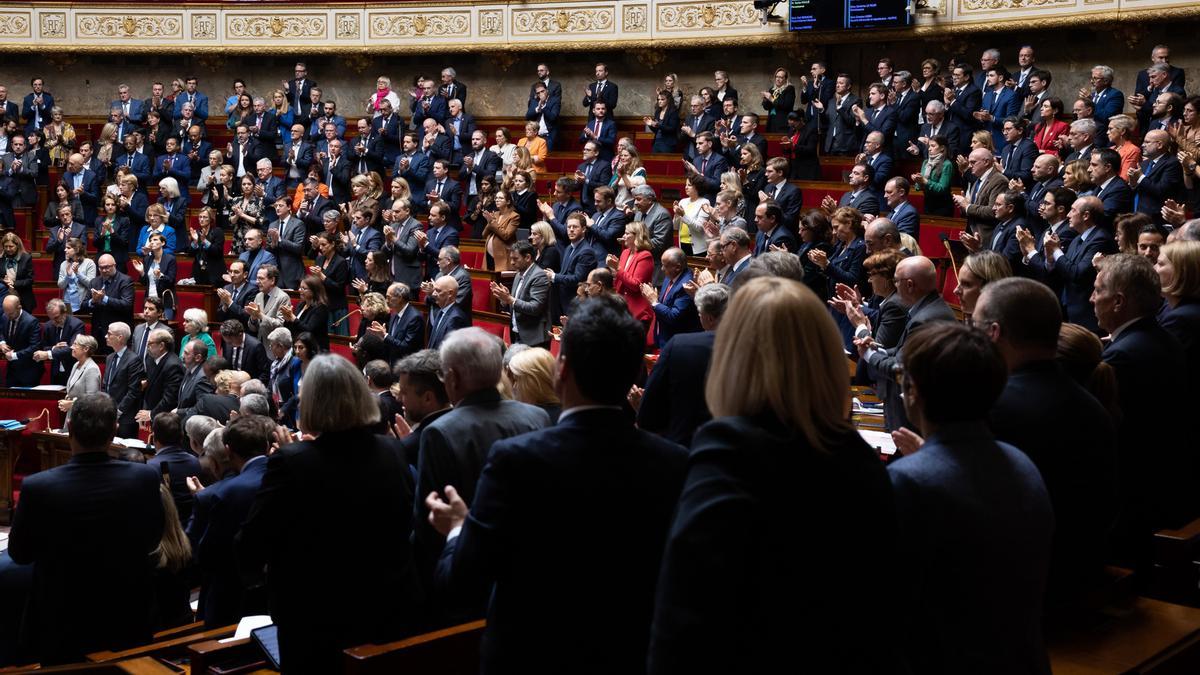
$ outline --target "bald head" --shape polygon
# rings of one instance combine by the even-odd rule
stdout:
[[[968,162],[972,173],[978,177],[982,177],[994,163],[994,157],[992,151],[985,148],[976,148],[969,153]]]
[[[18,296],[12,295],[4,297],[3,304],[3,312],[11,319],[15,319],[21,313],[21,304]]]
[[[897,266],[895,274],[895,281],[902,300],[910,306],[937,288],[937,272],[933,263],[929,258],[922,256],[912,256],[902,260]]]
[[[869,253],[875,253],[890,249],[897,249],[901,247],[899,230],[890,219],[879,217],[872,220],[865,229],[864,240]]]
[[[435,300],[440,308],[444,308],[454,303],[456,299],[458,291],[458,282],[452,275],[443,275],[435,280],[433,283],[436,295]]]
[[[112,277],[116,272],[116,265],[115,258],[109,254],[102,254],[97,260],[97,266],[99,270],[99,274],[103,277]]]

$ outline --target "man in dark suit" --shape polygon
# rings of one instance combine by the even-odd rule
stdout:
[[[704,109],[703,99],[697,95],[693,95],[690,102],[690,112],[683,118],[680,133],[686,140],[683,154],[685,159],[690,161],[694,158],[695,152],[694,140],[698,134],[706,131],[713,132],[715,127],[716,118]]]
[[[893,75],[892,84],[896,124],[895,131],[895,140],[893,144],[893,152],[897,153],[904,150],[917,138],[921,109],[921,98],[919,93],[912,91],[911,86],[912,74],[908,71],[898,71]]]
[[[42,129],[51,119],[51,110],[55,105],[54,97],[48,92],[44,90],[44,82],[42,78],[34,76],[31,80],[31,92],[24,97],[21,108],[21,115],[26,121],[25,129],[29,132]]]
[[[525,344],[531,347],[546,347],[549,337],[550,281],[544,269],[534,263],[535,248],[527,241],[519,241],[510,248],[510,260],[517,274],[512,283],[511,291],[506,287],[493,281],[492,292],[503,308],[507,308],[511,315],[510,322],[513,330],[512,342]]]
[[[655,314],[655,343],[661,349],[676,335],[701,331],[701,325],[695,302],[686,289],[687,285],[693,282],[693,275],[688,266],[686,257],[681,249],[673,247],[666,250],[661,257],[663,280],[661,288],[657,290],[647,285],[642,287],[642,291]],[[770,204],[761,204],[758,208],[770,210]]]
[[[1117,510],[1115,428],[1106,410],[1090,393],[1071,378],[1055,361],[1062,316],[1057,296],[1043,284],[1029,279],[1011,278],[986,284],[975,306],[972,319],[998,347],[1010,373],[1004,389],[990,411],[990,425],[997,439],[1020,448],[1039,468],[1054,508],[1054,535],[1047,595],[1052,606],[1076,602],[1082,593],[1103,581],[1107,536]]]
[[[1153,130],[1146,133],[1142,145],[1142,154],[1143,160],[1139,166],[1130,169],[1128,177],[1135,194],[1134,205],[1137,212],[1145,214],[1160,225],[1163,221],[1161,208],[1166,200],[1174,200],[1181,203],[1185,200],[1186,194],[1182,168],[1176,155],[1170,152],[1171,138],[1167,131]]]
[[[403,120],[392,108],[391,101],[383,99],[380,105],[381,114],[370,121],[370,129],[381,141],[381,154],[383,166],[390,168],[395,165],[396,157],[401,153],[402,135],[404,128]],[[362,132],[360,127],[360,137]]]
[[[460,229],[460,219],[459,214],[462,198],[462,189],[460,184],[449,175],[450,161],[445,159],[438,159],[434,161],[430,178],[425,183],[423,192],[428,204],[439,203],[445,206],[447,210],[444,214],[449,225],[456,229]]]
[[[136,418],[139,423],[148,424],[160,413],[172,411],[176,408],[181,384],[185,373],[184,365],[174,350],[174,338],[168,329],[159,329],[151,333],[147,347],[142,409],[137,412]]]
[[[97,260],[98,275],[89,282],[89,293],[81,305],[80,313],[91,313],[91,331],[94,336],[103,336],[107,331],[108,325],[116,320],[128,324],[133,322],[134,289],[131,279],[122,272],[117,271],[115,259],[109,254],[102,254]]]
[[[989,241],[996,222],[992,207],[998,194],[1009,189],[1008,182],[1002,173],[996,169],[993,153],[985,148],[977,148],[968,155],[968,169],[975,178],[964,195],[954,195],[953,200],[967,217],[967,231],[980,236],[982,241]]]
[[[274,423],[266,417],[251,415],[235,419],[222,433],[222,441],[229,453],[230,463],[237,474],[205,487],[196,494],[192,517],[186,529],[202,576],[198,615],[208,628],[236,623],[242,616],[266,609],[256,604],[239,577],[234,551],[235,536],[248,515],[266,469],[266,455],[273,442]]]
[[[1093,195],[1100,199],[1104,207],[1104,217],[1102,223],[1107,227],[1111,228],[1118,214],[1128,213],[1133,210],[1134,194],[1125,180],[1118,175],[1121,164],[1120,154],[1110,148],[1092,150],[1089,162],[1089,173],[1092,182],[1096,187],[1080,194],[1084,196]]]
[[[1138,83],[1134,93],[1128,97],[1128,103],[1137,110],[1138,128],[1142,130],[1151,129],[1151,120],[1155,112],[1155,104],[1163,94],[1173,93],[1183,98],[1187,97],[1186,92],[1182,86],[1171,82],[1171,71],[1172,67],[1164,63],[1154,63],[1147,70],[1139,71],[1138,78]],[[1182,111],[1175,110],[1176,117]]]
[[[824,147],[825,154],[852,155],[861,150],[861,136],[853,109],[859,105],[860,101],[850,90],[852,81],[849,75],[839,74],[836,79],[834,94],[827,104],[819,99],[815,99],[810,103],[824,119],[823,129],[825,130]]]
[[[385,297],[389,312],[386,324],[381,324],[378,320],[373,322],[367,330],[382,341],[387,350],[387,363],[393,363],[419,350],[425,343],[425,317],[411,304],[413,289],[402,283],[393,283],[388,289]]]
[[[138,151],[136,135],[130,135],[122,146],[124,151],[119,157],[115,156],[118,149],[115,143],[113,151],[114,155],[113,162],[117,167],[124,166],[129,167],[130,171],[138,180],[138,192],[144,194],[149,183],[153,168],[149,156],[143,152]]]
[[[817,61],[812,63],[810,70],[811,79],[807,76],[800,76],[799,103],[804,106],[805,120],[817,120],[819,127],[819,133],[823,136],[826,130],[825,120],[821,112],[835,96],[835,79],[826,76],[827,68],[824,62]],[[813,101],[819,101],[822,105],[818,108]]]
[[[253,300],[258,291],[257,286],[249,280],[246,263],[240,260],[236,260],[230,263],[228,271],[230,283],[216,290],[218,298],[218,306],[216,319],[223,322],[232,319],[244,325],[249,318],[245,310],[245,305]]]
[[[5,120],[11,120],[15,125],[19,125],[20,121],[20,104],[8,99],[8,91],[6,86],[0,85],[0,112]]]
[[[194,497],[188,485],[187,478],[200,475],[201,469],[198,458],[184,444],[183,427],[179,415],[173,412],[167,411],[155,414],[152,421],[152,430],[157,447],[155,455],[147,460],[147,464],[163,474],[164,480],[169,486],[177,511],[181,526],[186,526],[191,517]]]
[[[1124,504],[1113,533],[1113,546],[1118,560],[1139,570],[1150,566],[1153,530],[1181,527],[1197,515],[1194,481],[1196,460],[1178,449],[1187,446],[1183,425],[1163,423],[1162,412],[1173,404],[1175,393],[1188,386],[1183,351],[1177,340],[1160,326],[1155,317],[1161,306],[1161,287],[1153,265],[1144,257],[1131,254],[1114,254],[1101,259],[1092,297],[1097,324],[1112,336],[1102,358],[1114,369],[1122,418],[1117,429],[1118,456]]]
[[[202,340],[192,340],[184,350],[183,361],[185,369],[184,377],[180,384],[180,389],[175,412],[179,412],[196,406],[201,397],[213,393],[214,389],[213,383],[206,376],[204,365],[208,359],[207,352],[207,346]]]
[[[151,89],[151,96],[142,101],[142,108],[146,115],[149,115],[150,111],[155,110],[159,112],[161,121],[170,126],[174,117],[174,112],[173,103],[166,100],[164,86],[162,82],[153,82]]]
[[[137,438],[138,426],[135,418],[142,406],[143,392],[141,384],[145,373],[142,361],[133,349],[129,348],[130,332],[128,324],[118,321],[106,326],[105,340],[112,353],[107,356],[103,382],[104,390],[112,400],[117,412],[117,436],[124,438]]]
[[[382,176],[386,175],[384,167],[393,165],[395,155],[399,150],[397,143],[396,153],[392,153],[392,162],[386,162],[383,152],[384,148],[382,138],[378,130],[374,127],[372,123],[363,117],[357,121],[358,134],[348,149],[352,176],[363,175],[368,175],[373,172]],[[393,115],[393,126],[398,122]]]
[[[598,260],[594,249],[587,240],[588,230],[585,217],[576,212],[565,217],[565,227],[568,244],[563,254],[560,269],[557,273],[552,270],[546,272],[552,286],[551,303],[551,318],[557,324],[560,317],[575,297],[579,284],[585,281],[589,272],[597,267]]]
[[[974,116],[983,129],[990,131],[995,149],[1000,152],[1008,142],[1003,130],[1005,121],[1011,118],[1017,118],[1021,109],[1021,103],[1012,89],[1005,85],[1009,74],[1002,68],[996,67],[988,70],[985,89],[980,110],[976,111]]]
[[[432,118],[427,118],[420,128],[422,132],[418,140],[421,153],[425,155],[430,162],[437,159],[451,160],[453,156],[453,143],[451,138],[443,129],[440,123]]]
[[[449,112],[446,98],[435,93],[435,83],[431,80],[426,80],[423,85],[423,95],[415,101],[412,122],[413,126],[418,127],[423,126],[426,119],[432,119],[439,125],[445,122]]]
[[[608,71],[605,63],[597,63],[595,67],[595,81],[589,84],[586,89],[582,104],[589,114],[589,123],[595,111],[594,103],[603,102],[606,106],[606,112],[610,115],[615,115],[619,92],[616,84],[608,81]]]
[[[716,331],[729,299],[729,288],[723,284],[706,284],[695,291],[694,300],[702,331],[677,334],[663,346],[658,359],[650,373],[643,392],[635,389],[631,404],[641,395],[636,405],[638,428],[658,434],[673,442],[689,446],[696,430],[712,417],[703,396],[705,380],[712,354]]]
[[[274,157],[275,153],[274,146],[281,138],[279,127],[279,121],[274,110],[268,108],[266,101],[261,97],[253,97],[253,111],[248,120],[251,135],[258,140],[264,147],[264,155]]]
[[[209,163],[209,156],[213,148],[212,143],[203,137],[203,129],[197,125],[188,130],[188,134],[183,140],[179,151],[188,158],[191,178],[190,183],[194,187],[198,182],[201,172]]]
[[[318,150],[321,150],[321,141],[327,141],[333,138],[344,140],[347,127],[345,117],[337,114],[335,101],[323,101],[321,105],[322,114],[312,120],[309,130],[309,138],[318,143]]]
[[[397,361],[393,368],[405,420],[412,432],[401,438],[396,446],[414,472],[419,464],[420,440],[424,430],[436,420],[451,410],[450,403],[441,379],[441,362],[437,350],[422,349]]]
[[[1040,212],[1046,195],[1063,185],[1059,172],[1061,162],[1056,154],[1042,154],[1035,159],[1030,171],[1031,184],[1029,184],[1026,193],[1027,197],[1026,201],[1027,211],[1025,218],[1035,233],[1045,231],[1048,224]],[[1010,180],[1010,189],[1018,188],[1017,184]]]
[[[537,79],[530,87],[529,100],[531,103],[536,97],[536,87],[539,82],[547,89],[551,99],[558,99],[560,102],[562,98],[562,88],[561,83],[551,78],[550,70],[547,64],[543,62],[536,65]]]
[[[714,203],[716,195],[720,188],[720,177],[728,168],[728,164],[724,156],[714,151],[715,137],[711,132],[704,132],[697,135],[695,143],[696,153],[691,162],[685,163],[685,169],[689,176],[695,176],[701,179],[700,193]]]
[[[863,163],[871,169],[871,177],[870,188],[877,198],[881,197],[885,184],[892,176],[893,157],[884,149],[883,134],[878,131],[872,131],[866,135],[863,146],[863,150],[855,159],[856,163]]]
[[[0,156],[0,175],[8,179],[11,185],[9,194],[12,207],[36,206],[36,183],[38,164],[33,152],[29,152],[26,136],[21,131],[9,137],[9,152]]]
[[[179,143],[176,138],[171,137],[166,140],[165,148],[166,152],[162,156],[155,158],[151,180],[156,184],[166,177],[175,178],[183,195],[186,196],[191,179],[191,163],[187,156],[179,151]]]
[[[100,195],[103,190],[100,177],[86,166],[83,155],[78,153],[71,153],[68,158],[66,169],[61,180],[71,194],[79,199],[83,211],[84,221],[88,223],[93,222],[95,217]]]
[[[950,658],[962,672],[1051,672],[1041,630],[1044,588],[1051,555],[1055,519],[1049,495],[1035,464],[1016,447],[996,441],[986,426],[987,414],[1005,385],[1005,363],[985,334],[955,322],[936,322],[913,331],[905,347],[905,405],[915,428],[927,438],[919,451],[888,466],[900,524],[901,557],[911,605],[920,619],[906,626],[901,641],[914,672],[938,672]]]
[[[849,207],[857,209],[861,214],[878,215],[880,211],[879,200],[876,194],[871,190],[872,178],[872,170],[867,164],[859,162],[853,166],[847,176],[847,184],[851,189],[842,195],[836,203],[836,207]],[[833,205],[833,200],[827,197],[823,202],[824,206],[829,207]],[[830,212],[834,208],[829,208]]]
[[[451,98],[448,102],[449,112],[443,125],[444,133],[450,137],[453,149],[451,160],[454,165],[460,163],[463,151],[469,147],[471,135],[475,130],[475,121],[473,116],[463,111],[462,102]]]
[[[624,233],[626,219],[624,211],[615,206],[615,193],[611,187],[602,186],[595,189],[593,195],[596,206],[596,211],[589,226],[589,230],[593,243],[597,244],[608,254],[618,255],[620,251],[620,239]]]
[[[66,304],[60,299],[54,298],[46,302],[45,310],[48,320],[41,325],[39,351],[34,351],[33,358],[38,363],[51,361],[50,384],[66,385],[74,361],[70,354],[70,348],[77,336],[86,332],[83,322],[68,313]]]
[[[103,394],[86,394],[75,400],[69,434],[72,456],[67,464],[26,477],[22,485],[22,499],[17,507],[7,549],[13,562],[34,565],[33,583],[25,616],[25,628],[33,637],[35,659],[44,665],[83,661],[86,653],[104,649],[122,649],[145,643],[151,639],[154,595],[154,552],[162,539],[164,516],[159,494],[160,476],[152,467],[112,459],[108,453],[117,419],[114,404]],[[99,523],[120,524],[106,528]]]
[[[39,384],[44,371],[40,362],[34,360],[34,353],[40,345],[40,326],[36,318],[23,310],[19,298],[15,295],[8,295],[3,298],[3,313],[0,317],[0,354],[6,362],[6,375],[3,387],[33,387]]]
[[[306,239],[306,228],[303,222],[291,214],[291,200],[285,196],[275,201],[273,207],[277,218],[267,231],[267,250],[272,253],[279,262],[281,287],[288,290],[298,289],[301,279],[305,276],[306,272],[303,256]]]
[[[1001,168],[1004,175],[1009,181],[1020,180],[1022,184],[1020,189],[1024,190],[1033,184],[1032,167],[1038,156],[1038,150],[1034,142],[1023,137],[1023,131],[1015,117],[1010,117],[1004,121],[1002,131],[1006,143],[1001,153]]]
[[[235,141],[227,145],[227,152],[226,163],[236,168],[235,176],[240,177],[244,175],[254,176],[258,161],[266,157],[266,146],[250,135],[249,128],[246,124],[237,124]]]
[[[423,233],[422,224],[413,217],[411,202],[406,199],[398,199],[393,202],[390,210],[384,212],[386,224],[383,229],[383,242],[379,249],[387,259],[390,275],[393,281],[400,282],[412,289],[418,289],[423,278],[422,269],[423,260],[420,241],[417,235],[419,231]]]
[[[972,71],[969,65],[961,64],[953,69],[951,77],[952,86],[946,88],[944,93],[947,118],[957,123],[965,131],[964,136],[981,127],[979,122],[973,114],[981,109],[982,99],[982,92],[972,81]]]
[[[769,251],[774,247],[781,247],[793,254],[798,248],[798,243],[795,236],[782,223],[782,212],[777,205],[771,202],[765,202],[758,205],[755,210],[754,219],[757,230],[756,242],[754,251],[755,257]]]
[[[315,179],[305,179],[303,185],[304,197],[296,215],[305,224],[306,240],[312,235],[324,230],[324,214],[328,211],[338,209],[333,200],[321,196],[319,190],[320,182]],[[250,276],[252,282],[254,277]]]
[[[916,140],[906,147],[909,156],[923,159],[928,157],[928,140],[940,135],[946,138],[945,158],[954,158],[966,152],[967,145],[964,141],[960,126],[947,117],[945,104],[941,101],[935,100],[929,102],[925,108],[925,123],[918,128]]]
[[[328,187],[331,201],[335,204],[342,204],[347,203],[353,198],[350,190],[351,162],[342,156],[343,152],[343,142],[335,139],[329,142],[329,154],[322,162],[322,175],[325,183]]]
[[[760,201],[773,200],[782,212],[782,224],[793,233],[797,233],[802,205],[802,196],[799,190],[788,181],[790,165],[788,161],[781,157],[773,157],[765,162],[764,173],[766,183],[759,196]]]
[[[1186,79],[1184,70],[1169,63],[1170,49],[1166,44],[1158,44],[1153,48],[1151,57],[1152,65],[1161,64],[1167,66],[1170,83],[1181,88],[1185,87]],[[1134,94],[1141,94],[1149,89],[1149,69],[1139,70],[1136,76]]]
[[[539,126],[539,136],[545,139],[549,150],[553,150],[558,136],[559,118],[561,111],[561,91],[558,97],[553,96],[544,84],[534,83],[533,88],[533,94],[528,104],[525,119],[529,121],[536,122]]]
[[[285,90],[289,105],[295,112],[296,121],[301,122],[302,117],[307,119],[311,103],[311,93],[313,89],[319,89],[316,81],[311,80],[307,78],[307,69],[305,63],[299,62],[295,65],[294,74],[294,79],[284,81]]]
[[[610,119],[606,104],[602,101],[598,101],[594,106],[588,121],[581,132],[579,138],[580,143],[594,142],[598,149],[598,158],[604,162],[608,162],[614,157],[617,132],[616,122]]]
[[[860,357],[869,365],[876,380],[880,398],[884,400],[885,423],[888,429],[893,431],[907,425],[900,385],[896,378],[896,368],[903,360],[905,341],[912,332],[924,324],[939,321],[955,321],[955,316],[942,297],[937,287],[937,272],[932,262],[924,256],[914,256],[903,259],[896,268],[895,277],[896,286],[902,303],[909,308],[907,323],[896,346],[889,349],[879,348],[870,336],[870,330],[862,325],[856,326],[854,343],[858,348]]]
[[[589,141],[583,144],[582,156],[583,161],[577,168],[575,172],[575,178],[580,190],[580,202],[583,208],[589,214],[596,213],[596,206],[594,198],[594,190],[599,187],[606,187],[612,176],[610,162],[599,160],[599,144],[593,141]]]
[[[501,157],[487,148],[487,137],[483,130],[476,129],[472,132],[466,152],[463,156],[459,176],[465,185],[464,189],[467,196],[467,209],[469,213],[475,206],[481,194],[480,187],[481,178],[493,177],[502,170],[502,161]]]
[[[231,319],[223,322],[220,328],[221,342],[221,356],[228,361],[231,369],[243,371],[249,374],[252,379],[266,380],[270,366],[270,361],[264,346],[257,337],[246,333],[242,323]]]
[[[882,151],[891,155],[896,126],[896,116],[894,107],[888,104],[888,90],[885,85],[876,83],[870,86],[868,96],[867,105],[856,104],[850,108],[860,128],[859,137],[864,138],[873,132],[881,133]]]
[[[1062,287],[1061,299],[1067,321],[1085,326],[1095,332],[1100,333],[1090,298],[1096,276],[1096,270],[1092,263],[1095,253],[1111,254],[1117,251],[1116,243],[1111,233],[1101,224],[1104,216],[1104,207],[1100,200],[1093,196],[1080,197],[1074,202],[1068,215],[1071,229],[1077,233],[1065,251],[1057,238],[1052,236],[1043,242],[1043,253],[1035,254],[1030,258],[1030,265],[1043,265],[1046,270],[1046,277]]]
[[[197,78],[188,76],[185,80],[185,90],[176,96],[173,118],[178,118],[182,116],[182,109],[185,104],[192,104],[194,111],[194,115],[202,123],[209,118],[208,97],[197,91]]]
[[[682,447],[635,428],[621,408],[640,363],[644,342],[641,327],[616,300],[595,299],[584,302],[574,313],[564,332],[558,388],[565,408],[558,425],[512,438],[516,429],[503,429],[502,441],[487,433],[491,451],[471,463],[485,466],[477,486],[470,472],[458,472],[448,481],[430,484],[440,493],[427,499],[438,534],[448,536],[437,569],[437,588],[446,590],[450,601],[467,608],[489,603],[482,673],[504,672],[514,667],[536,671],[576,668],[584,661],[606,673],[643,671],[649,639],[653,596],[670,521],[683,482],[687,453]],[[621,503],[574,500],[578,508],[529,519],[546,500],[557,503],[579,494],[603,494],[619,484],[630,499]],[[422,440],[422,463],[445,431],[463,423],[457,407],[432,425]],[[462,410],[468,413],[504,405],[492,388],[473,393]],[[623,537],[645,543],[635,547],[595,547],[595,541]],[[544,416],[523,411],[525,431],[545,426]],[[551,627],[542,618],[553,608],[571,608]],[[526,479],[546,488],[537,495],[516,488]],[[552,538],[533,536],[544,526],[557,534]],[[484,406],[475,398],[486,395]]]
[[[292,125],[289,138],[283,143],[283,163],[288,189],[295,188],[305,180],[315,157],[313,144],[307,140],[303,125],[297,123]]]
[[[429,348],[438,349],[446,338],[455,331],[470,326],[470,317],[455,301],[461,286],[458,280],[450,275],[444,275],[433,281],[431,298],[437,306],[438,311],[430,313]]]
[[[919,241],[920,223],[920,217],[918,211],[908,200],[910,185],[909,181],[902,176],[895,176],[886,183],[883,192],[884,204],[880,210],[880,215],[893,223],[899,232],[907,234]]]
[[[454,262],[448,269],[454,269],[458,264],[457,246],[460,240],[457,230],[449,224],[447,215],[448,207],[443,203],[431,205],[428,221],[429,228],[426,232],[418,229],[414,233],[422,254],[425,259],[425,278],[430,279],[437,274],[442,264],[442,250],[448,248],[455,250]]]
[[[394,177],[403,177],[412,186],[421,186],[425,184],[431,168],[430,164],[431,160],[424,152],[420,151],[420,136],[414,132],[406,132],[402,134],[401,153],[397,156],[393,172]],[[414,194],[414,205],[420,205],[424,202],[417,199],[418,195]]]
[[[1099,127],[1098,132],[1098,138],[1107,138],[1108,119],[1116,115],[1121,114],[1125,106],[1125,98],[1122,92],[1113,88],[1114,71],[1110,66],[1100,65],[1092,68],[1090,80],[1091,87],[1085,87],[1080,90],[1080,98],[1090,99],[1094,107],[1093,118]]]
[[[998,193],[993,204],[993,212],[997,223],[989,239],[983,239],[979,236],[963,233],[960,239],[969,251],[989,250],[1002,255],[1008,262],[1011,269],[1015,272],[1021,270],[1023,257],[1017,234],[1018,229],[1026,229],[1026,224],[1023,216],[1026,211],[1024,194],[1016,190]]]
[[[1060,279],[1050,276],[1044,260],[1044,244],[1048,239],[1057,238],[1058,246],[1065,250],[1070,250],[1070,243],[1078,234],[1070,225],[1068,215],[1076,198],[1075,192],[1060,185],[1044,193],[1039,208],[1039,223],[1044,223],[1023,232],[1018,229],[1018,239],[1023,253],[1022,270],[1013,270],[1017,275],[1029,277],[1042,281],[1052,289],[1057,297],[1062,295],[1063,284]],[[1039,260],[1040,264],[1033,264],[1035,255],[1042,256]],[[1034,223],[1027,217],[1027,222]]]

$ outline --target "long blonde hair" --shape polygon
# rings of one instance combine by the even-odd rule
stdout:
[[[559,404],[559,399],[554,390],[555,357],[544,348],[530,348],[515,354],[510,361],[508,367],[514,377],[512,385],[514,398],[518,401],[534,405],[549,404]]]
[[[164,514],[164,525],[163,534],[158,547],[154,553],[157,558],[156,568],[165,568],[171,572],[177,573],[186,567],[190,562],[192,555],[190,543],[181,525],[177,510],[169,488],[164,484],[160,484],[160,499],[162,503]]]
[[[747,282],[734,296],[718,330],[705,390],[707,403],[714,417],[771,414],[789,428],[799,432],[815,449],[831,451],[833,438],[852,430],[849,417],[850,393],[841,337],[835,323],[822,301],[802,283],[779,277],[762,277]]]

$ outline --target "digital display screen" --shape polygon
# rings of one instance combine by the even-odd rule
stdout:
[[[905,27],[911,25],[911,17],[906,10],[910,0],[789,0],[789,31],[832,31],[856,29],[889,28]]]

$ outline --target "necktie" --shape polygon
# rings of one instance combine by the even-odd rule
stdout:
[[[17,322],[14,320],[9,320],[9,326],[8,337],[10,341],[15,337],[15,333]]]
[[[138,350],[138,356],[145,357],[148,340],[151,331],[151,327],[147,325],[143,333]]]
[[[702,160],[701,168],[700,172],[703,176],[706,172],[706,169],[709,158],[707,155]]]
[[[584,173],[585,177],[585,180],[590,180],[590,175],[594,162],[590,162],[585,165],[585,169]]]
[[[1096,92],[1093,97],[1093,101],[1094,103],[1098,103],[1101,98],[1101,94],[1100,92]]]
[[[106,391],[111,391],[111,384],[114,379],[117,372],[118,371],[121,358],[121,353],[117,352],[114,355],[112,366],[108,370],[106,374],[107,378]]]
[[[232,365],[234,370],[240,370],[241,347],[234,347],[233,352]]]
[[[600,120],[596,120],[594,130],[594,135],[599,138],[601,131],[601,124]]]
[[[603,81],[599,81],[596,90],[596,94],[598,98],[602,93],[605,85]]]
[[[443,181],[439,180],[436,185],[436,187],[435,191],[440,197],[441,193],[442,195]]]

